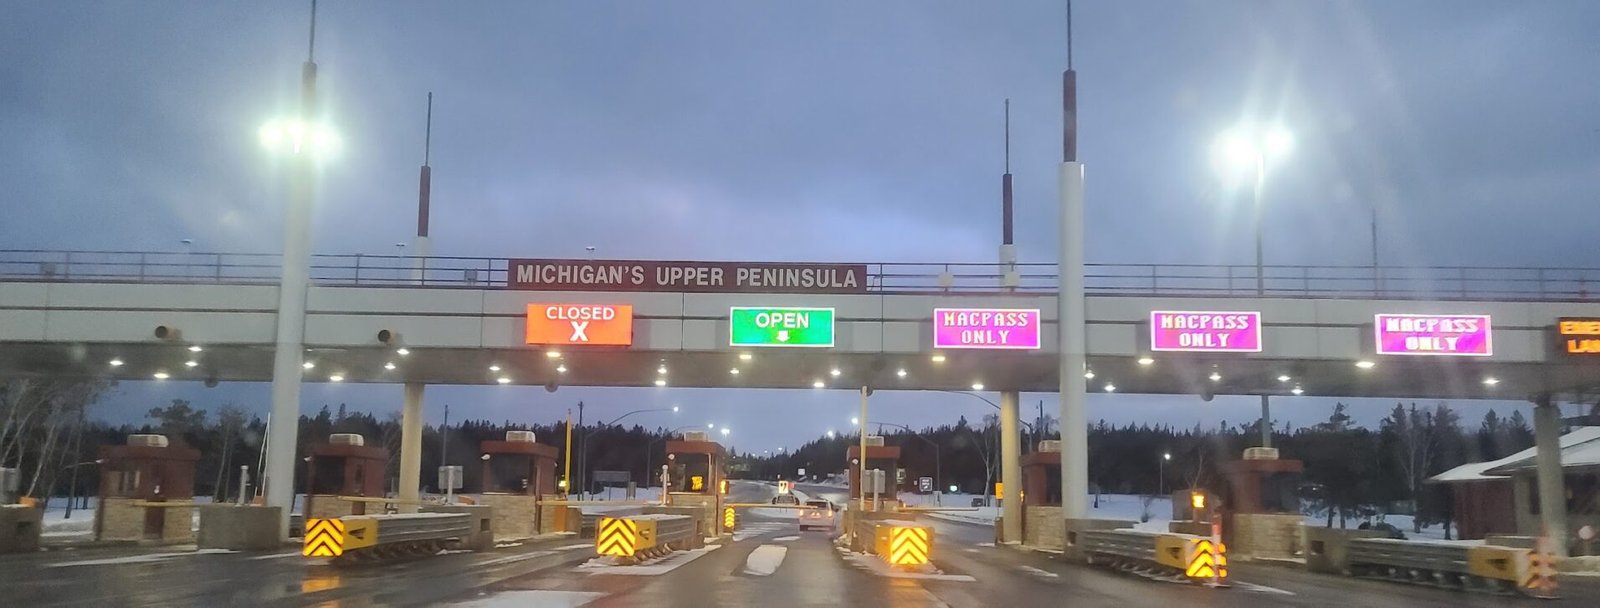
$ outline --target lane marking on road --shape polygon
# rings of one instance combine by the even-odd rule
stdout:
[[[457,608],[495,608],[509,606],[537,606],[543,608],[578,608],[605,596],[605,593],[593,592],[546,590],[513,590],[486,595],[475,599],[448,605]]]
[[[527,553],[507,556],[476,563],[475,567],[482,567],[493,566],[517,562],[556,554],[554,551],[535,551]]]
[[[789,542],[798,540],[802,537],[799,536],[785,536],[779,537],[773,539],[774,542]]]
[[[1265,593],[1293,596],[1297,593],[1277,588],[1234,580],[1229,583],[1243,590],[1258,593]]]
[[[931,572],[920,572],[897,570],[892,569],[878,556],[848,552],[843,552],[843,557],[854,566],[882,577],[953,582],[976,582],[975,578],[969,575],[961,575],[945,574],[937,569]]]
[[[1029,566],[1024,565],[1017,567],[1022,571],[1037,577],[1054,579],[1059,577],[1060,575],[1056,573]]]
[[[770,576],[780,567],[786,556],[787,546],[765,544],[758,547],[747,556],[744,573],[748,575],[761,576]]]
[[[581,543],[577,544],[572,544],[554,548],[553,550],[558,552],[569,551],[579,549],[591,549],[595,547],[594,543]]]
[[[761,522],[748,525],[742,529],[735,531],[732,536],[732,542],[739,542],[753,538],[764,536],[790,529],[793,524],[777,522]]]
[[[253,556],[245,559],[254,560],[270,560],[291,557],[301,557],[301,551],[290,551],[281,553],[256,556]]]
[[[135,564],[161,562],[188,556],[237,553],[236,551],[220,549],[203,549],[195,551],[149,554],[87,560],[51,563],[44,566],[53,568],[85,566]]]
[[[710,545],[700,549],[676,552],[658,560],[654,560],[638,565],[623,566],[607,563],[600,558],[593,559],[578,566],[575,570],[592,575],[656,576],[668,573],[722,546],[720,545]]]
[[[969,547],[964,549],[965,552],[974,553],[978,553],[982,552],[978,549]]]

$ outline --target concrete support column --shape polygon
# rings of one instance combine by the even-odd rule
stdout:
[[[1542,529],[1543,534],[1549,539],[1552,552],[1561,557],[1567,557],[1567,518],[1564,482],[1560,458],[1560,412],[1549,394],[1536,397],[1535,420],[1537,483]]]
[[[1022,543],[1022,522],[1023,514],[1021,494],[1022,487],[1019,411],[1019,391],[1002,391],[1000,396],[1001,456],[1001,481],[1003,486],[1002,503],[1002,543]]]
[[[1063,516],[1068,519],[1087,518],[1088,474],[1088,449],[1086,383],[1084,376],[1087,365],[1086,359],[1083,226],[1084,172],[1081,162],[1067,161],[1060,166],[1061,224],[1058,307],[1060,402],[1062,505]]]
[[[860,390],[859,426],[858,469],[858,481],[857,485],[859,498],[860,511],[866,511],[869,503],[868,498],[866,473],[867,469],[867,447],[868,407],[869,387],[863,386]]]
[[[419,383],[407,383],[404,387],[404,396],[401,426],[401,445],[398,496],[402,501],[415,501],[420,499],[423,400],[425,384]],[[400,513],[417,513],[417,506],[402,504],[398,509]]]

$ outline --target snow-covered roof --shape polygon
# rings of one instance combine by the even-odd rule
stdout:
[[[1431,483],[1450,483],[1504,479],[1514,471],[1534,468],[1535,447],[1527,449],[1494,461],[1464,464],[1427,479]],[[1560,438],[1562,468],[1600,464],[1600,426],[1578,427]]]

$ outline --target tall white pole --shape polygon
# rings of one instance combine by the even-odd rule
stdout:
[[[310,223],[315,173],[313,152],[304,146],[296,146],[290,158],[289,198],[285,216],[285,242],[282,264],[271,391],[272,403],[268,426],[267,464],[264,478],[266,505],[279,507],[279,537],[289,539],[290,514],[294,498],[294,480],[302,374],[306,299],[309,285]],[[301,119],[303,124],[312,124],[315,111],[315,84],[317,67],[314,60],[315,6],[312,2],[311,49],[302,71]]]
[[[861,510],[866,512],[867,462],[867,441],[868,407],[869,387],[863,386],[860,390],[859,426],[858,469],[858,488]]]
[[[1023,506],[1021,499],[1022,485],[1020,437],[1020,395],[1018,391],[1001,391],[1000,396],[1001,450],[1002,512],[1002,530],[1001,541],[1005,543],[1022,543]]]
[[[1568,529],[1566,499],[1560,451],[1560,412],[1552,397],[1547,394],[1536,397],[1534,417],[1536,448],[1535,456],[1537,493],[1541,509],[1540,523],[1541,535],[1550,539],[1548,545],[1557,557],[1566,557],[1568,553]]]
[[[1061,467],[1063,516],[1069,519],[1079,519],[1087,517],[1088,473],[1088,455],[1086,381],[1084,376],[1086,365],[1083,226],[1084,172],[1082,163],[1070,161],[1062,163],[1060,174],[1061,202],[1061,241],[1058,306],[1060,365],[1060,423],[1062,446]]]
[[[1059,176],[1060,198],[1060,249],[1058,279],[1058,310],[1061,453],[1061,481],[1063,516],[1068,520],[1085,518],[1087,514],[1088,468],[1086,381],[1084,374],[1087,368],[1086,349],[1083,227],[1084,215],[1084,168],[1078,160],[1076,74],[1073,66],[1072,43],[1072,9],[1070,0],[1067,5],[1067,68],[1063,74],[1063,159]]]

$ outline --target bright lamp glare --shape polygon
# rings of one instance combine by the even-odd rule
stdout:
[[[299,154],[304,151],[309,152],[319,159],[330,158],[337,154],[342,142],[337,132],[329,124],[311,123],[295,118],[271,120],[259,128],[258,135],[261,144],[270,151],[281,154]]]
[[[1257,147],[1245,133],[1239,130],[1233,130],[1220,135],[1214,147],[1214,157],[1219,169],[1225,172],[1240,172],[1254,168],[1257,162],[1259,152]]]
[[[1262,138],[1262,145],[1264,150],[1269,157],[1279,157],[1288,153],[1293,149],[1294,143],[1293,135],[1286,129],[1280,126],[1274,126],[1266,131]]]

